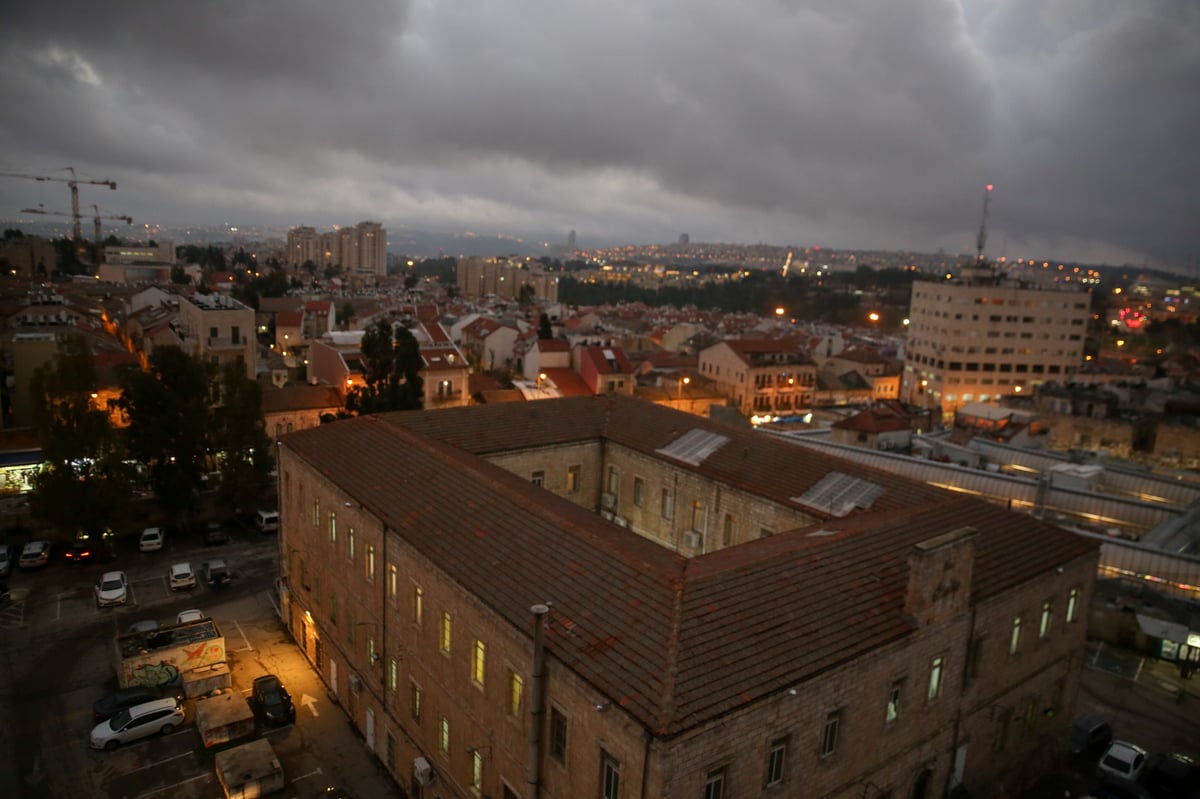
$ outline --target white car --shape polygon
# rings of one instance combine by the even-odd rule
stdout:
[[[120,711],[111,718],[95,726],[90,737],[91,748],[111,750],[115,749],[120,745],[159,733],[166,734],[172,731],[183,723],[185,719],[184,709],[176,697],[152,700]]]
[[[97,607],[103,607],[126,604],[127,599],[127,579],[124,571],[114,571],[104,573],[94,590]]]
[[[196,577],[189,563],[176,563],[170,567],[168,576],[169,582],[169,586],[171,590],[181,590],[193,588],[197,585]]]
[[[1147,751],[1138,746],[1124,741],[1113,741],[1100,759],[1099,768],[1102,773],[1132,782],[1136,781],[1147,761]]]
[[[50,541],[38,540],[40,541],[31,541],[24,545],[18,560],[18,565],[22,568],[29,568],[44,567],[49,563]]]
[[[177,616],[177,624],[186,624],[203,621],[207,618],[203,611],[196,609],[190,609],[179,612]]]
[[[148,527],[142,531],[139,542],[139,549],[143,552],[148,552],[161,550],[163,546],[163,530],[159,527]]]

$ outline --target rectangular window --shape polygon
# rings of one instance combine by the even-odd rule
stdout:
[[[396,658],[391,658],[389,664],[389,688],[394,694],[397,690],[398,686],[398,663]]]
[[[888,723],[894,721],[899,717],[902,688],[903,682],[897,679],[890,687],[886,709],[885,719]]]
[[[540,487],[544,487],[545,474],[543,470],[534,470],[531,475],[531,483],[536,486]]]
[[[788,740],[784,738],[771,742],[769,750],[764,785],[769,787],[783,783],[785,762]]]
[[[385,754],[385,762],[389,770],[394,770],[395,766],[396,741],[391,732],[388,732],[386,737]]]
[[[1080,589],[1076,587],[1069,590],[1068,601],[1066,616],[1066,621],[1071,624],[1077,620],[1078,607],[1078,603],[1080,595]]]
[[[356,625],[354,615],[347,609],[346,616],[347,641],[352,647],[355,643],[355,635]]]
[[[486,643],[479,639],[474,639],[473,646],[471,664],[471,673],[472,681],[478,686],[483,687],[485,683]]]
[[[674,516],[674,499],[673,492],[669,489],[663,488],[661,496],[661,514],[664,519],[673,520]]]
[[[410,713],[413,720],[419,722],[422,716],[422,689],[416,682],[410,682]]]
[[[449,654],[451,650],[451,615],[449,611],[443,611],[442,615],[440,633],[440,648],[443,653]]]
[[[1046,639],[1049,635],[1052,624],[1053,608],[1053,600],[1047,600],[1043,602],[1039,628],[1039,638]]]
[[[726,770],[724,768],[708,772],[705,785],[704,799],[725,799],[726,793]]]
[[[634,488],[633,501],[636,507],[641,507],[644,505],[645,497],[645,483],[642,477],[634,477]]]
[[[607,471],[607,492],[613,494],[614,496],[618,494],[619,482],[619,473],[615,467],[610,466]]]
[[[330,599],[330,618],[333,625],[337,626],[337,598],[336,593],[331,592]]]
[[[580,481],[581,467],[578,465],[572,465],[567,469],[566,488],[566,494],[574,494],[579,492],[580,488]]]
[[[931,663],[927,696],[927,699],[931,701],[935,699],[940,695],[942,684],[943,670],[944,660],[942,656],[934,657]]]
[[[414,585],[413,590],[413,622],[418,625],[421,625],[423,621],[423,590],[420,586]]]
[[[1022,619],[1021,615],[1015,615],[1012,620],[1012,625],[1010,637],[1010,656],[1015,654],[1019,651],[1021,636]]]
[[[523,701],[523,678],[514,671],[510,673],[510,685],[508,703],[508,712],[510,716],[519,717],[522,711]]]
[[[472,768],[471,789],[477,794],[481,792],[483,780],[483,756],[477,749],[472,752]]]
[[[329,538],[331,544],[336,545],[337,535],[336,512],[331,511],[328,516]]]
[[[971,642],[968,648],[968,657],[966,667],[966,676],[968,680],[972,680],[978,677],[982,660],[983,642],[983,637],[976,637]]]
[[[448,754],[450,750],[450,725],[449,720],[442,715],[439,719],[439,747],[442,753]]]
[[[840,721],[840,711],[835,711],[828,714],[826,718],[823,731],[821,755],[826,757],[835,751],[837,744]]]
[[[693,504],[692,524],[691,529],[700,532],[706,532],[707,528],[707,514],[705,504],[702,500],[696,500]]]
[[[315,528],[320,525],[320,502],[319,498],[313,499],[312,508],[312,523]]]
[[[602,763],[601,786],[602,790],[601,795],[603,799],[619,799],[620,793],[620,765],[618,761],[602,749],[601,758]]]
[[[726,514],[724,518],[723,526],[722,543],[726,547],[733,545],[734,541],[734,518],[732,514]]]
[[[398,601],[398,568],[396,564],[392,563],[387,563],[388,581],[388,590],[390,601],[394,604]]]
[[[355,550],[355,531],[352,526],[347,529],[347,543],[348,545],[347,549],[348,559],[353,564],[356,555]]]
[[[368,544],[366,547],[366,577],[368,581],[374,582],[375,576],[375,549],[373,545]]]
[[[551,708],[550,717],[550,754],[561,763],[565,761],[565,756],[567,744],[567,718],[556,708]]]
[[[376,650],[374,635],[368,637],[367,644],[367,650],[368,662],[373,665],[379,659]]]

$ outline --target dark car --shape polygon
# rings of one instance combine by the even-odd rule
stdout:
[[[1100,753],[1112,740],[1112,730],[1110,725],[1097,715],[1086,713],[1081,713],[1072,720],[1069,736],[1069,752],[1074,755]]]
[[[81,536],[67,545],[63,554],[64,561],[69,564],[74,563],[84,564],[91,562],[108,562],[112,560],[111,550],[108,543],[104,540]]]
[[[217,522],[210,522],[206,524],[204,531],[205,544],[220,544],[228,542],[229,538],[228,534],[222,525]]]
[[[119,690],[96,701],[93,706],[94,721],[100,722],[112,717],[122,710],[140,704],[162,698],[160,690],[144,686],[135,686]]]
[[[290,695],[276,676],[272,675],[266,675],[255,679],[252,686],[251,701],[261,712],[266,722],[273,724],[284,724],[293,722],[295,718],[295,709]]]
[[[1144,784],[1155,799],[1167,799],[1195,797],[1200,786],[1200,773],[1192,757],[1178,753],[1167,753],[1155,757],[1147,768],[1144,777]]]

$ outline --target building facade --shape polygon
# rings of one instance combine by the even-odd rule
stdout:
[[[521,300],[524,289],[529,299],[552,303],[558,301],[558,279],[556,275],[531,266],[523,261],[512,261],[502,258],[486,258],[472,256],[458,259],[456,270],[456,286],[463,295],[476,297],[492,294],[500,298]]]
[[[378,279],[386,275],[387,259],[387,231],[379,222],[363,221],[352,227],[340,228],[331,232],[318,232],[314,227],[302,226],[290,229],[287,236],[286,251],[286,262],[293,266],[301,266],[309,261],[320,269],[327,266],[342,266],[343,277],[355,285],[373,285]]]
[[[1038,775],[1035,755],[1065,736],[1077,692],[1097,555],[1089,541],[1005,509],[795,448],[793,444],[617,395],[361,417],[283,437],[280,447],[281,612],[287,626],[388,772],[413,796],[571,799],[577,797],[943,796],[959,785],[981,798],[1018,791]],[[713,550],[685,535],[723,529],[732,516],[729,544],[717,534]]]
[[[789,415],[809,409],[813,404],[817,369],[809,354],[798,342],[788,339],[727,339],[704,349],[699,354],[699,373],[713,382],[720,393],[727,397],[731,406],[747,417],[779,415]]]
[[[913,282],[909,331],[900,396],[903,401],[925,408],[940,408],[947,421],[961,404],[992,401],[1008,395],[1028,393],[1045,381],[1067,382],[1085,361],[1083,351],[1090,308],[1090,294],[1077,289],[1014,280],[985,267],[966,267],[959,279]]]
[[[220,370],[228,363],[239,361],[248,378],[253,379],[256,373],[254,310],[231,297],[218,294],[194,294],[180,297],[177,333],[181,340],[182,349],[190,355],[212,363]]]

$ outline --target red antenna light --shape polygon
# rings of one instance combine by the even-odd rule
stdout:
[[[993,190],[993,184],[987,184],[985,189],[989,192]]]

